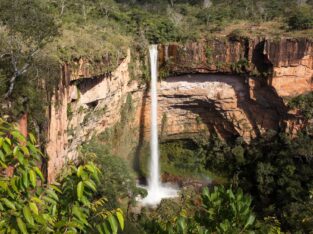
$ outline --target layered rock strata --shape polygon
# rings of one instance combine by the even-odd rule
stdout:
[[[253,39],[242,38],[237,40],[229,40],[226,38],[217,38],[215,39],[205,40],[184,45],[173,44],[161,46],[159,59],[161,66],[165,73],[176,74],[205,73],[216,73],[243,74],[253,76],[263,76],[267,81],[269,85],[273,87],[280,96],[294,96],[312,90],[313,62],[313,42],[304,38],[295,39],[285,38],[278,40],[257,38]]]
[[[167,78],[159,82],[159,130],[161,139],[189,137],[200,132],[207,134],[215,132],[224,138],[236,136],[241,136],[247,140],[263,134],[271,129],[278,130],[293,125],[282,121],[287,119],[287,109],[283,101],[283,97],[301,94],[312,90],[311,80],[313,75],[312,42],[305,39],[283,39],[279,41],[259,38],[255,39],[248,39],[230,40],[226,38],[220,38],[181,45],[173,44],[159,47],[159,55],[160,75]],[[49,156],[48,175],[49,181],[53,181],[55,176],[67,160],[75,159],[82,143],[120,122],[122,108],[127,101],[131,100],[134,115],[128,123],[133,130],[133,134],[127,136],[135,145],[149,139],[150,127],[150,104],[149,89],[130,77],[129,66],[131,61],[130,52],[114,71],[110,72],[108,62],[101,62],[96,65],[89,61],[81,59],[76,61],[75,65],[64,65],[62,73],[62,80],[53,98],[50,108],[50,121],[48,135],[47,152]],[[129,147],[122,144],[117,144],[117,148]]]

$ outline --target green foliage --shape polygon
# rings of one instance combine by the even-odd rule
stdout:
[[[82,151],[84,154],[84,160],[89,161],[93,161],[100,169],[100,170],[106,172],[100,174],[99,179],[100,182],[98,188],[97,193],[102,196],[108,198],[108,202],[106,203],[106,207],[113,208],[117,208],[119,205],[119,201],[120,201],[126,198],[128,203],[134,203],[137,195],[142,193],[141,189],[136,187],[136,179],[134,173],[130,169],[125,160],[117,156],[110,154],[110,150],[102,144],[95,140],[93,140],[83,146]]]
[[[312,92],[307,94],[301,95],[290,100],[288,104],[289,107],[291,108],[295,108],[299,109],[302,115],[307,119],[312,119],[313,115],[313,94]]]
[[[29,119],[42,129],[44,123],[45,107],[50,98],[56,84],[59,78],[59,64],[56,58],[46,53],[42,53],[42,49],[55,37],[58,35],[58,26],[48,7],[40,1],[27,1],[23,0],[19,1],[9,1],[5,0],[0,2],[0,25],[1,23],[0,36],[1,40],[0,47],[0,78],[1,82],[0,95],[0,101],[5,104],[0,106],[0,113],[9,115],[14,119],[18,118],[22,113],[30,112]],[[11,105],[6,105],[9,101]]]
[[[222,187],[214,187],[213,191],[210,192],[208,189],[204,189],[202,195],[202,199],[204,211],[200,212],[197,216],[200,224],[206,228],[210,233],[214,232],[219,233],[240,233],[245,232],[252,231],[255,221],[255,216],[252,211],[251,206],[251,197],[244,195],[240,189],[235,192],[231,189],[225,189]]]
[[[181,234],[196,234],[219,233],[280,233],[279,225],[273,221],[266,220],[266,222],[257,221],[252,209],[251,202],[251,197],[244,194],[241,189],[235,190],[230,188],[226,189],[221,186],[217,186],[211,189],[205,188],[199,196],[194,190],[191,194],[188,190],[182,192],[182,201],[167,200],[163,200],[155,211],[145,212],[141,215],[140,221],[147,233],[166,234],[174,233]]]
[[[312,29],[313,27],[313,16],[312,14],[313,10],[311,6],[306,6],[301,6],[296,9],[291,15],[288,19],[288,26],[289,26],[291,30],[299,30]]]
[[[169,141],[161,144],[160,147],[161,157],[162,171],[172,174],[181,175],[193,175],[195,176],[204,172],[203,162],[203,158],[201,158],[201,154],[197,149],[197,145],[193,141],[183,140],[178,141]]]
[[[240,140],[231,144],[227,144],[217,139],[211,139],[204,149],[207,161],[206,166],[210,169],[217,173],[222,173],[232,179],[234,185],[242,187],[254,197],[254,205],[259,212],[264,217],[270,216],[278,218],[284,228],[291,231],[300,230],[305,232],[311,228],[309,221],[305,226],[303,222],[309,219],[312,211],[310,193],[312,186],[313,173],[312,166],[312,136],[308,133],[302,133],[292,140],[287,136],[282,134],[278,135],[268,135],[263,138],[252,141],[249,145],[245,144]]]
[[[27,139],[12,125],[0,119],[0,169],[1,173],[0,178],[0,233],[7,233],[93,233],[96,231],[100,233],[117,233],[119,226],[123,229],[124,225],[123,212],[119,209],[111,211],[104,208],[107,199],[99,197],[95,197],[94,194],[97,190],[97,185],[99,169],[91,163],[79,166],[78,168],[70,164],[64,174],[60,176],[58,184],[44,185],[44,177],[37,165],[39,164],[42,154],[35,145],[36,141],[35,137],[30,133]]]
[[[40,47],[58,33],[58,29],[53,16],[47,7],[40,1],[36,0],[32,1],[20,0],[15,0],[11,1],[7,0],[2,0],[0,4],[0,20],[8,29],[11,35],[14,37],[22,36],[22,40],[30,45],[35,42]]]
[[[241,74],[246,72],[248,67],[249,67],[249,61],[248,63],[247,59],[241,59],[236,62],[232,64],[231,63],[231,68],[234,73]]]
[[[228,38],[232,41],[237,41],[239,42],[247,38],[243,30],[239,29],[236,29],[234,30],[227,35]]]

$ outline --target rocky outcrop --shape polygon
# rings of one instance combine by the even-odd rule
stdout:
[[[281,97],[294,96],[312,90],[311,80],[313,74],[312,43],[304,39],[284,39],[280,41],[265,39],[249,39],[231,40],[224,38],[201,41],[184,45],[173,44],[159,47],[159,54],[160,76],[165,77],[159,84],[159,112],[158,125],[161,139],[190,137],[200,132],[207,134],[214,132],[224,138],[241,136],[247,141],[272,129],[279,130],[289,126],[295,126],[292,122],[284,122],[287,115],[287,109]],[[125,103],[130,102],[133,115],[127,122],[131,131],[124,132],[125,125],[119,127],[124,137],[131,145],[113,141],[117,148],[126,150],[128,154],[136,144],[140,145],[145,141],[149,141],[150,127],[150,99],[148,87],[130,77],[129,66],[131,59],[129,51],[128,54],[115,70],[109,69],[108,61],[98,61],[98,63],[80,59],[63,67],[62,80],[52,100],[50,111],[50,121],[48,135],[47,152],[49,156],[48,171],[49,181],[53,181],[56,175],[65,162],[76,158],[81,144],[96,135],[125,121]]]
[[[273,65],[273,76],[269,80],[269,84],[274,87],[277,92],[280,96],[295,96],[301,94],[305,92],[312,91],[313,85],[312,81],[313,73],[313,42],[303,38],[301,39],[283,39],[278,41],[268,40],[266,41],[264,51],[268,59]]]
[[[264,133],[270,129],[279,130],[281,117],[283,112],[283,104],[280,98],[268,87],[257,82],[248,81],[240,76],[231,75],[197,74],[189,75],[171,77],[159,83],[159,94],[158,98],[159,104],[159,116],[158,121],[162,139],[187,137],[204,132],[209,134],[214,132],[225,138],[236,136],[241,136],[248,141],[248,140]],[[149,135],[150,125],[150,96],[147,97],[145,116],[145,125],[146,135]],[[255,84],[250,90],[250,83]],[[250,98],[252,92],[254,97]]]
[[[48,172],[48,180],[52,182],[66,161],[76,159],[78,155],[78,150],[82,143],[90,139],[95,135],[100,133],[113,126],[120,120],[120,111],[121,107],[126,100],[127,94],[131,93],[134,97],[134,100],[141,100],[140,96],[142,92],[136,81],[131,81],[128,70],[128,65],[130,61],[130,52],[128,55],[112,73],[96,74],[91,75],[86,66],[88,65],[82,65],[74,67],[64,66],[63,71],[63,77],[57,92],[53,98],[50,110],[50,120],[48,134],[48,142],[46,148],[47,154],[49,155]]]
[[[295,96],[312,90],[313,62],[313,42],[307,39],[286,39],[276,40],[259,38],[251,39],[243,38],[236,40],[232,40],[225,38],[218,38],[214,39],[201,41],[184,45],[172,44],[159,47],[160,54],[159,59],[161,68],[165,74],[215,73],[242,74],[249,76],[263,76],[267,81],[270,86],[272,86],[281,97],[290,96]]]

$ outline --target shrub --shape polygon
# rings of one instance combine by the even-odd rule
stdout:
[[[227,38],[228,36],[229,40],[234,41],[239,41],[239,42],[246,38],[246,36],[243,30],[239,29],[236,29],[234,30],[227,35]]]
[[[295,108],[299,109],[301,113],[306,119],[310,119],[313,118],[313,92],[310,93],[298,96],[294,98],[289,101],[288,106],[291,108]]]
[[[38,167],[42,154],[35,145],[36,143],[35,137],[31,134],[26,138],[18,131],[16,127],[0,119],[0,233],[89,233],[93,233],[97,230],[100,233],[117,233],[119,224],[123,229],[124,224],[123,213],[119,209],[111,211],[104,209],[105,198],[96,197],[92,194],[97,191],[98,169],[91,163],[80,165],[78,168],[74,165],[68,165],[64,174],[59,177],[59,182],[51,185],[45,185],[43,175]]]
[[[216,186],[212,189],[204,188],[200,196],[194,190],[191,194],[187,191],[183,196],[182,203],[174,200],[163,200],[156,210],[149,213],[143,213],[140,217],[146,232],[150,233],[165,234],[169,233],[186,234],[227,233],[280,233],[279,223],[274,220],[264,222],[257,221],[252,209],[251,204],[252,200],[250,196],[244,194],[241,189],[235,190],[231,188],[226,189],[221,186]]]
[[[303,7],[299,7],[288,19],[288,21],[287,23],[291,30],[299,30],[312,29],[313,27],[313,16],[312,11],[313,13],[312,7],[308,6],[301,6]]]

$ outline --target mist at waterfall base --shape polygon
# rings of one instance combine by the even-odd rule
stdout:
[[[157,85],[157,81],[158,65],[157,67],[158,54],[157,45],[151,45],[149,48],[150,55],[151,71],[151,85],[150,89],[151,95],[151,129],[150,150],[151,154],[150,163],[150,174],[148,180],[148,186],[146,187],[148,194],[145,198],[140,200],[140,204],[151,206],[155,206],[160,203],[162,199],[167,198],[176,197],[179,191],[172,186],[168,184],[162,184],[160,178],[159,148],[158,135],[158,125],[157,121],[158,113],[158,102]]]

